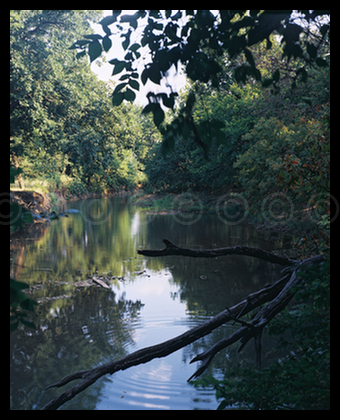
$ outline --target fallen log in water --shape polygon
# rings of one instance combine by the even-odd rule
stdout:
[[[273,263],[285,266],[290,266],[296,264],[297,261],[276,255],[270,252],[255,248],[244,246],[236,246],[223,248],[207,249],[193,249],[180,247],[174,244],[167,239],[163,239],[163,242],[166,246],[166,248],[158,250],[137,250],[138,254],[155,257],[163,256],[178,255],[196,258],[212,258],[230,255],[243,255],[258,258]]]
[[[302,279],[297,272],[304,271],[309,265],[322,263],[325,259],[323,255],[318,255],[302,262],[293,262],[282,257],[277,262],[288,266],[282,271],[283,276],[273,284],[248,295],[246,299],[230,308],[226,309],[204,323],[176,337],[155,345],[138,350],[120,359],[89,370],[81,370],[67,376],[56,383],[49,385],[46,389],[63,386],[76,379],[80,379],[79,383],[53,399],[42,408],[41,410],[56,409],[90,386],[104,375],[127,369],[130,367],[145,363],[155,358],[164,357],[184,347],[209,333],[223,324],[231,320],[242,323],[242,327],[227,337],[221,340],[205,352],[197,355],[191,362],[200,361],[204,362],[199,368],[188,380],[198,376],[206,369],[217,352],[240,339],[241,343],[239,351],[245,346],[250,339],[254,338],[257,365],[261,367],[261,337],[263,328],[281,311],[285,308],[294,295],[293,289]],[[167,247],[165,250],[157,251],[158,256],[175,249],[177,254],[166,254],[168,255],[187,255],[194,251],[211,254],[217,250],[190,250],[173,245],[169,240],[163,240]],[[266,302],[270,302],[260,310],[250,323],[240,320],[241,316],[262,305]],[[269,257],[271,261],[273,254],[252,248],[250,252],[259,258],[268,260],[266,253]],[[243,248],[241,255],[249,255],[248,250],[244,254],[244,247],[232,247],[236,252],[232,251],[222,255],[240,254],[239,250]],[[142,255],[150,255],[156,251],[144,250]]]
[[[95,277],[92,277],[92,280],[97,284],[104,288],[109,289],[110,289],[110,285],[109,287],[106,283],[99,279]]]

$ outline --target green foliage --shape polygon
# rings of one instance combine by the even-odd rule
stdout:
[[[287,410],[291,409],[300,410],[330,410],[330,270],[329,259],[318,268],[313,268],[301,274],[304,280],[296,289],[296,300],[294,306],[281,312],[269,325],[269,333],[281,336],[279,347],[286,349],[286,355],[262,370],[258,370],[247,366],[233,366],[229,369],[225,379],[219,380],[212,377],[208,377],[195,381],[194,385],[198,387],[212,386],[216,391],[216,397],[220,402],[218,409],[232,408],[264,410]]]
[[[112,75],[123,73],[119,80],[125,82],[119,84],[113,93],[112,102],[114,106],[119,106],[125,100],[133,102],[136,96],[134,90],[139,90],[139,83],[135,79],[139,78],[144,86],[149,81],[159,85],[167,75],[170,68],[174,66],[178,69],[179,63],[184,67],[186,75],[192,82],[203,83],[210,87],[219,89],[223,84],[223,79],[232,79],[241,84],[262,82],[262,87],[270,87],[272,93],[278,94],[288,79],[293,89],[301,81],[305,83],[315,67],[328,67],[325,52],[329,44],[330,27],[328,10],[312,11],[298,10],[299,18],[290,10],[219,10],[214,14],[208,10],[190,10],[177,12],[154,10],[140,10],[133,15],[122,15],[121,11],[117,11],[100,22],[106,35],[103,40],[100,35],[92,35],[91,43],[86,39],[75,42],[71,48],[77,48],[80,55],[87,51],[92,61],[102,47],[98,41],[102,41],[104,51],[109,51],[109,41],[104,41],[112,32],[121,34],[123,49],[127,52],[123,60],[113,59],[108,62],[114,66]],[[162,106],[174,110],[175,96],[171,89],[171,93],[148,93],[149,104],[143,109],[145,113],[152,112],[155,124],[164,135],[163,154],[174,150],[176,136],[187,141],[190,130],[198,146],[202,148],[206,159],[213,137],[218,143],[226,144],[227,141],[219,127],[209,119],[205,123],[201,122],[201,134],[192,119],[189,108],[165,130],[163,124],[165,115]],[[264,65],[259,50],[265,45],[267,55],[275,55],[275,62],[269,59],[270,65]],[[140,46],[148,48],[151,61],[146,60],[144,56],[140,67],[141,55],[139,51]],[[130,34],[139,27],[143,28],[140,39],[133,43]],[[231,72],[224,74],[226,62],[233,63]],[[279,42],[280,38],[280,58],[277,54]]]
[[[122,61],[114,59],[109,62],[114,66],[113,75],[126,71],[119,80],[124,80],[137,72],[137,63],[141,55],[138,50],[141,46],[149,48],[152,62],[144,62],[144,67],[140,75],[141,80],[144,85],[150,80],[158,85],[173,65],[177,67],[179,62],[185,67],[186,73],[191,80],[210,84],[218,88],[220,75],[223,68],[219,58],[227,53],[230,60],[235,60],[243,54],[247,63],[241,63],[234,68],[235,81],[245,84],[249,79],[262,80],[262,69],[258,66],[250,48],[265,41],[267,50],[271,49],[273,45],[272,35],[280,35],[283,48],[283,58],[290,62],[294,61],[302,63],[302,67],[291,68],[297,78],[300,73],[305,80],[308,66],[328,66],[327,62],[322,56],[323,45],[329,41],[329,22],[315,26],[311,31],[307,25],[320,21],[320,16],[330,15],[328,10],[313,11],[299,10],[300,22],[294,15],[292,10],[220,10],[214,14],[208,10],[195,10],[179,11],[173,15],[171,11],[149,10],[140,10],[133,15],[122,15],[122,11],[113,11],[112,15],[99,21],[107,36],[92,35],[74,43],[71,48],[76,48],[81,55],[87,51],[92,61],[97,58],[103,48],[107,52],[110,48],[109,37],[112,32],[121,34],[123,48],[127,53]],[[279,68],[275,68],[271,77],[263,81],[264,87],[279,82],[281,75]],[[131,32],[143,24],[143,30],[140,41],[131,45]],[[120,104],[123,99],[132,100],[117,92],[113,96],[113,104]],[[172,108],[171,104],[162,103],[167,107]],[[301,19],[304,19],[305,26],[302,26]]]
[[[250,132],[241,139],[251,145],[244,154],[239,156],[234,166],[239,170],[238,179],[245,191],[246,196],[252,204],[253,212],[263,213],[263,198],[278,193],[282,194],[287,206],[286,212],[293,202],[294,210],[299,211],[303,210],[314,196],[320,193],[327,193],[330,187],[329,168],[330,161],[328,128],[321,120],[325,115],[323,111],[314,119],[301,118],[295,122],[286,125],[274,118],[260,120]],[[328,209],[324,207],[320,213],[327,213]]]
[[[10,109],[10,125],[11,156],[17,157],[25,179],[34,179],[43,180],[49,191],[61,189],[71,194],[81,195],[87,192],[116,191],[123,188],[134,189],[141,181],[141,172],[143,165],[139,158],[144,155],[148,140],[143,129],[148,125],[148,118],[141,115],[141,108],[127,104],[113,110],[110,97],[113,93],[114,105],[120,105],[124,98],[131,103],[135,98],[135,91],[139,89],[138,74],[133,72],[123,82],[114,87],[105,85],[91,72],[88,61],[83,58],[85,54],[76,54],[76,50],[81,47],[88,48],[91,63],[99,56],[102,50],[108,50],[111,45],[111,41],[108,36],[103,37],[92,33],[89,22],[97,20],[100,15],[97,11],[17,11],[11,11],[11,35],[10,80],[11,84]],[[131,155],[135,156],[134,177],[131,173]],[[133,54],[138,54],[138,44],[130,46]],[[103,24],[112,23],[113,19],[104,19]],[[73,42],[86,32],[82,41]],[[112,34],[107,27],[107,34]]]

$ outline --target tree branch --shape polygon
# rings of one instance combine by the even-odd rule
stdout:
[[[227,337],[214,344],[211,348],[196,356],[190,363],[201,361],[203,362],[199,369],[188,379],[188,381],[202,374],[209,365],[215,355],[220,351],[240,339],[241,345],[237,352],[239,352],[243,349],[250,339],[254,337],[256,354],[257,365],[261,367],[261,336],[263,328],[280,312],[286,307],[295,294],[291,289],[297,285],[302,281],[303,277],[296,274],[300,271],[305,270],[308,266],[321,263],[325,260],[324,255],[318,255],[301,262],[294,268],[290,267],[283,270],[286,271],[286,276],[290,277],[279,294],[260,310],[254,318],[249,324],[242,322],[243,326],[239,329],[231,334]],[[244,314],[245,312],[242,308]]]
[[[156,358],[164,357],[172,353],[206,335],[223,324],[236,318],[241,313],[245,314],[257,307],[271,300],[277,296],[283,288],[289,277],[286,273],[284,276],[272,285],[259,290],[253,293],[249,294],[247,298],[230,308],[226,309],[201,325],[194,328],[176,337],[156,345],[141,349],[113,362],[88,370],[79,371],[67,376],[58,382],[48,386],[46,389],[63,386],[76,379],[82,379],[79,383],[53,399],[42,408],[43,410],[52,409],[56,409],[74,397],[92,384],[103,375],[108,374],[112,374],[120,370],[124,370],[130,367],[144,363]],[[249,329],[246,326],[241,328]],[[238,336],[235,341],[240,338]]]
[[[291,266],[297,263],[297,261],[276,255],[270,252],[255,248],[243,246],[239,246],[211,249],[192,249],[180,247],[174,244],[167,239],[162,239],[167,248],[156,250],[138,250],[138,254],[155,257],[174,255],[178,255],[199,258],[197,257],[206,258],[213,258],[228,255],[244,255],[258,258],[273,263],[285,266]]]

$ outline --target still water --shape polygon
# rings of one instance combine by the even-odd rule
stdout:
[[[119,358],[138,349],[172,338],[205,321],[212,316],[243,299],[246,295],[277,278],[278,270],[274,265],[249,257],[233,256],[212,259],[195,259],[174,256],[158,258],[145,257],[137,254],[138,249],[163,248],[162,238],[167,238],[179,246],[209,248],[238,245],[260,247],[268,250],[282,247],[282,241],[268,241],[252,227],[245,224],[227,225],[215,215],[202,215],[193,219],[164,215],[145,214],[131,204],[128,198],[89,199],[63,204],[64,208],[76,208],[81,212],[55,221],[31,233],[32,238],[11,242],[13,254],[11,273],[16,279],[28,282],[32,287],[31,296],[40,302],[34,318],[36,330],[21,326],[11,336],[11,409],[38,409],[76,382],[57,389],[44,390],[46,386],[77,370],[88,369]],[[191,359],[231,332],[236,326],[224,325],[202,339],[168,356],[102,378],[86,390],[64,405],[61,409],[214,409],[218,406],[213,390],[195,388],[186,381],[198,367],[197,363],[189,364]],[[226,349],[216,356],[206,373],[222,378],[230,365],[244,358],[254,360],[253,345],[247,345],[240,355],[236,353],[237,346]],[[94,286],[88,287],[74,286],[74,282],[90,279],[94,275],[109,278],[110,290]],[[264,343],[264,357],[271,358],[270,342]]]

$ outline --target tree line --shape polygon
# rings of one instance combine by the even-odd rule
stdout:
[[[43,184],[47,192],[59,190],[71,195],[80,195],[86,192],[104,192],[117,191],[121,189],[132,190],[146,181],[144,173],[145,157],[149,145],[159,137],[149,117],[141,114],[141,109],[137,105],[125,104],[113,110],[110,98],[114,87],[101,81],[91,72],[87,57],[79,58],[70,47],[76,38],[94,33],[90,26],[90,22],[98,21],[100,15],[99,11],[21,10],[12,10],[10,16],[10,148],[11,164],[16,168],[20,167],[27,185]]]

